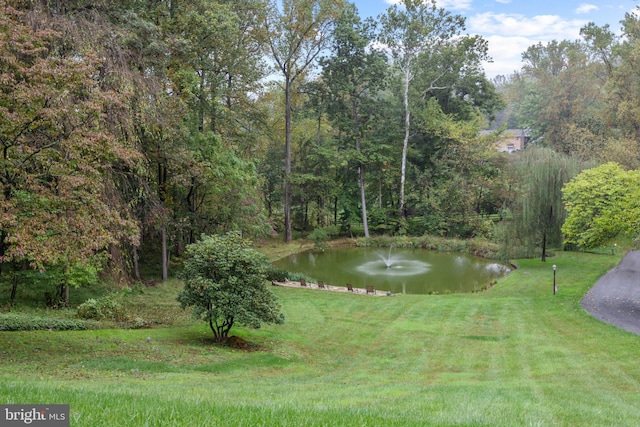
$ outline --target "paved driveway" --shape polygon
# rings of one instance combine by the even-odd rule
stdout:
[[[640,251],[632,250],[625,255],[620,264],[612,269],[600,279],[586,295],[581,302],[582,307],[598,319],[636,334],[640,335]]]

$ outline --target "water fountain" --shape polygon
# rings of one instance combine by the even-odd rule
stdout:
[[[362,262],[354,268],[359,272],[371,276],[399,277],[416,275],[420,275],[429,271],[430,267],[429,263],[421,260],[408,257],[406,253],[398,253],[392,254],[393,246],[391,246],[386,254],[377,251],[377,259],[369,259]]]
[[[385,265],[387,269],[391,268],[392,264],[392,260],[391,253],[393,246],[392,244],[389,249],[389,252],[387,257],[386,258],[382,255],[380,255],[380,257],[385,264]]]

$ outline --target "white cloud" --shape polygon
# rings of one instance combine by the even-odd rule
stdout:
[[[495,35],[485,37],[489,44],[489,55],[493,61],[489,63],[484,63],[484,68],[487,76],[492,77],[499,75],[509,75],[521,69],[523,64],[522,59],[522,53],[526,51],[530,46],[538,42],[526,37],[508,37]]]
[[[497,3],[506,4],[512,3],[511,2],[511,0],[496,0]]]
[[[468,21],[470,31],[484,35],[491,34],[519,37],[530,37],[541,38],[544,40],[558,39],[557,40],[569,39],[574,40],[579,34],[580,28],[589,22],[585,20],[567,20],[557,15],[540,15],[532,17],[516,14],[499,14],[491,12],[471,16]]]
[[[443,8],[449,10],[467,10],[472,9],[471,4],[473,0],[436,0],[437,7]]]
[[[494,77],[499,74],[508,75],[522,68],[522,54],[531,46],[540,43],[545,44],[552,40],[575,40],[579,38],[579,30],[588,22],[581,20],[568,20],[556,15],[541,15],[530,17],[518,14],[501,14],[489,12],[472,16],[467,20],[470,32],[481,35],[489,42],[489,54],[494,62],[484,64],[486,74],[490,77]]]
[[[489,42],[489,54],[493,61],[483,64],[487,76],[491,78],[500,75],[508,75],[520,70],[522,66],[522,54],[531,46],[541,43],[545,44],[553,40],[577,40],[580,36],[580,28],[587,24],[589,20],[567,19],[558,15],[546,15],[528,16],[517,14],[487,12],[466,17],[467,31],[472,34],[479,34]],[[438,0],[438,7],[456,8],[460,9],[471,8],[471,0]],[[508,3],[512,0],[494,0],[499,3]],[[399,3],[401,0],[386,0],[390,3]],[[589,6],[585,4],[581,6]]]
[[[598,6],[592,4],[582,3],[576,10],[577,15],[578,14],[587,14],[593,11],[595,11],[599,10]]]

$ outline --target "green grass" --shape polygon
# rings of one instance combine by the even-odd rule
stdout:
[[[519,260],[520,269],[500,280],[496,286],[484,293],[423,296],[374,297],[289,288],[273,288],[283,306],[287,322],[254,330],[235,327],[232,331],[254,345],[251,352],[213,345],[208,326],[179,318],[174,296],[180,284],[174,282],[146,291],[135,300],[141,307],[145,300],[158,307],[158,320],[166,310],[173,326],[139,330],[40,331],[0,333],[0,401],[7,403],[70,403],[73,426],[559,426],[640,426],[640,337],[592,319],[579,305],[579,300],[601,275],[617,263],[619,256],[569,253],[559,253],[545,264],[537,260]],[[558,295],[552,296],[552,264],[557,264]]]

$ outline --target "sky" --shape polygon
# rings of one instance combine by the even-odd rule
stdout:
[[[578,40],[580,28],[592,21],[598,26],[609,25],[611,30],[618,35],[620,31],[620,21],[624,19],[625,13],[635,11],[640,0],[584,0],[580,1],[566,0],[437,0],[437,5],[454,14],[466,17],[466,33],[482,35],[489,44],[489,54],[494,61],[484,64],[485,72],[490,79],[500,75],[509,75],[516,71],[520,70],[522,53],[530,46],[555,40]],[[383,13],[393,3],[399,3],[401,0],[351,0],[356,6],[362,18],[370,17],[374,18]]]

